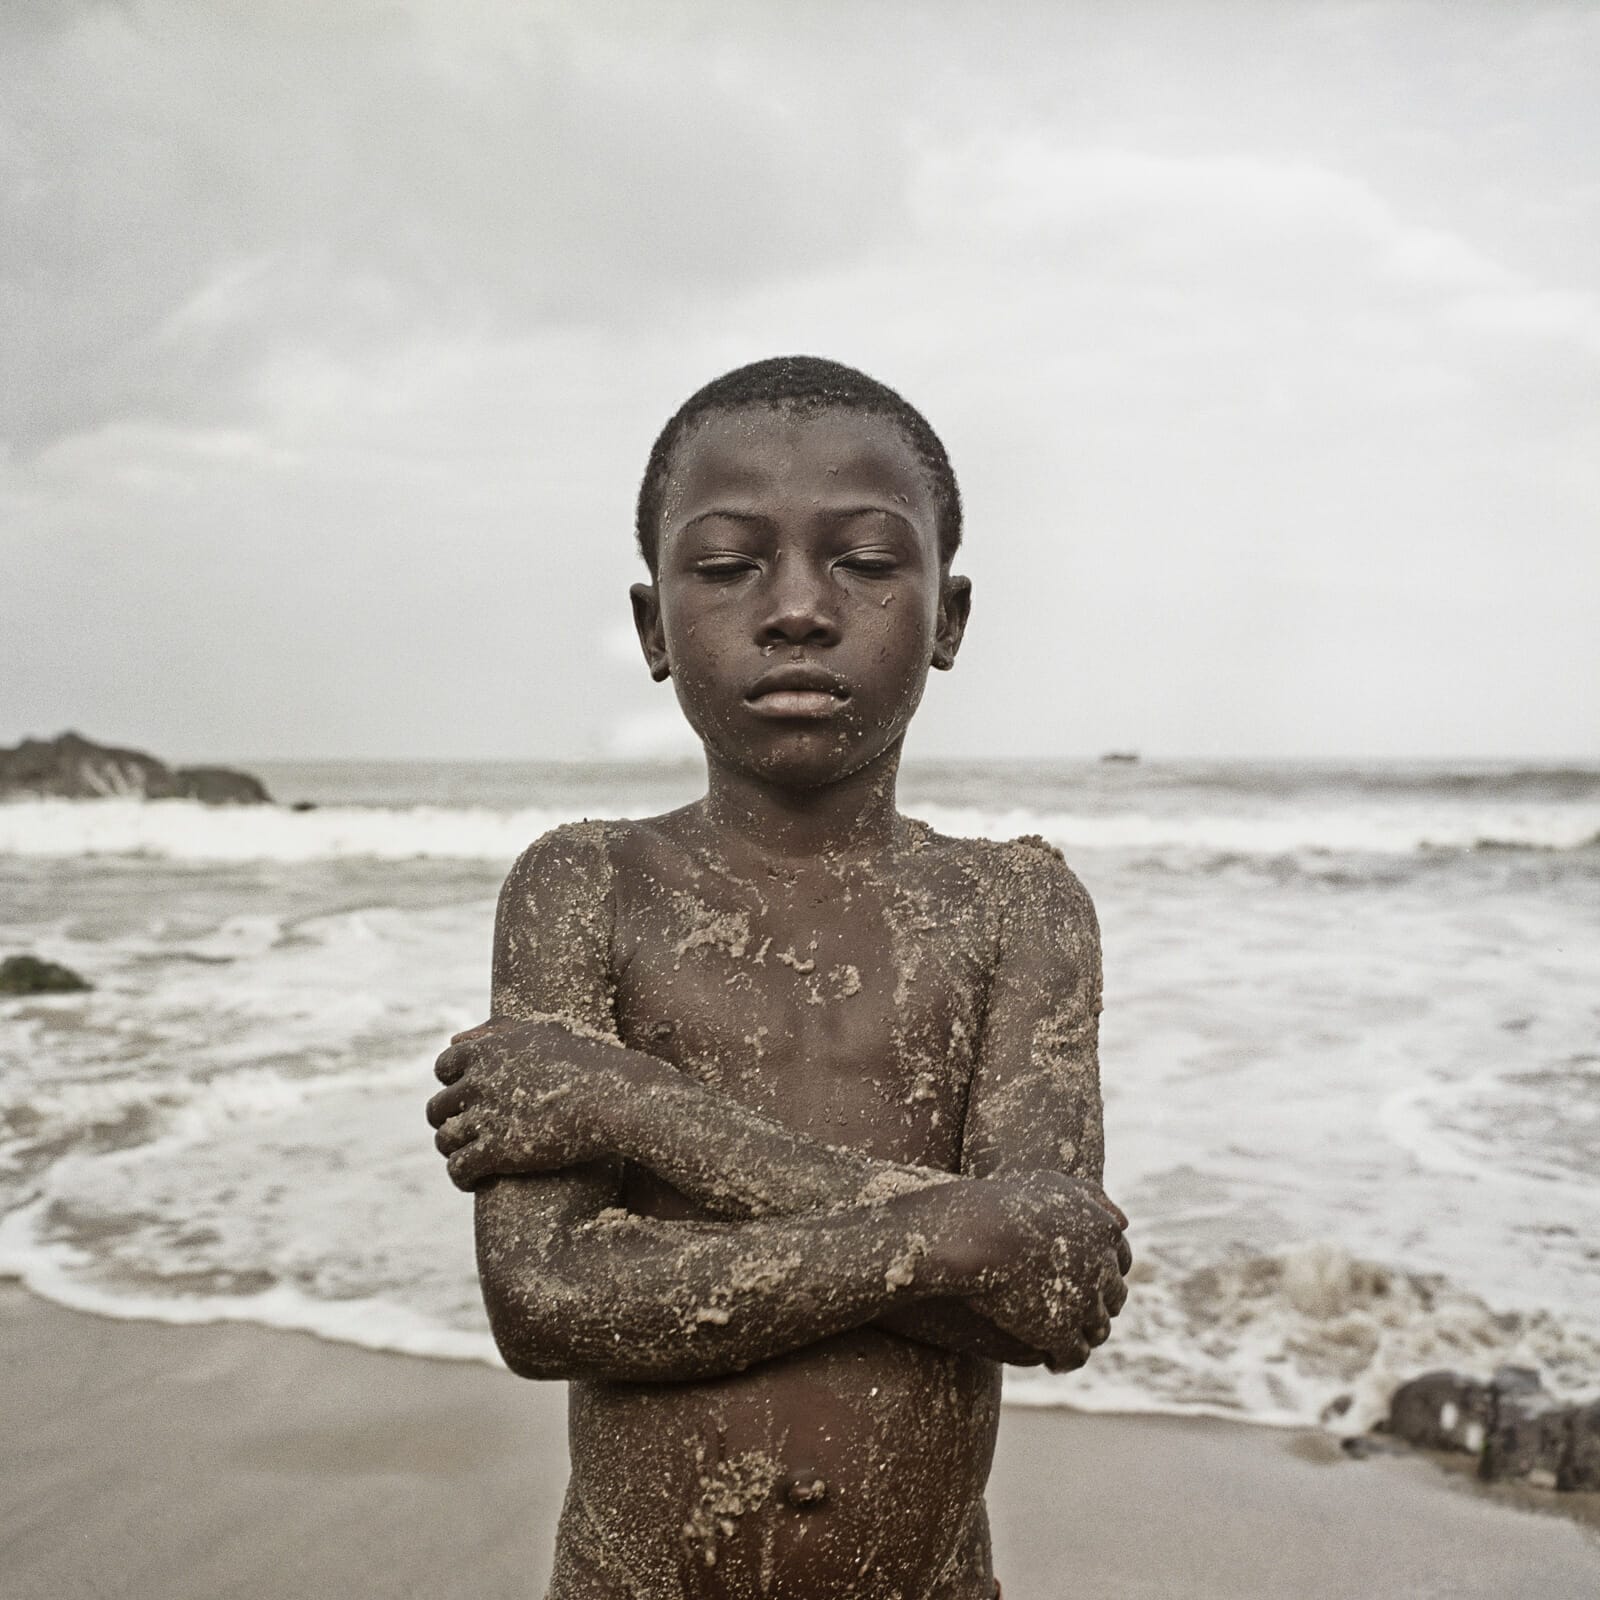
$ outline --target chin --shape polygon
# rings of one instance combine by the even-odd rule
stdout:
[[[800,789],[824,787],[850,777],[883,755],[888,746],[866,745],[854,741],[842,746],[835,736],[826,739],[814,738],[787,740],[765,750],[747,751],[735,764],[750,776],[765,782]]]

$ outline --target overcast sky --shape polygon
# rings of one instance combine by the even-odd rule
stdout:
[[[651,685],[628,632],[632,498],[654,431],[689,390],[745,359],[803,350],[856,363],[908,394],[945,437],[966,494],[974,618],[957,671],[932,683],[911,747],[925,754],[1600,755],[1600,5],[1531,3],[849,4],[464,4],[461,0],[5,1],[0,31],[0,742],[70,727],[174,757],[635,755],[684,748],[670,689]]]

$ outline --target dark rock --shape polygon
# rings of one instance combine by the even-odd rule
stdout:
[[[271,800],[264,786],[252,776],[222,768],[201,767],[173,770],[146,752],[100,745],[69,731],[50,741],[26,739],[14,748],[0,749],[0,798],[28,796],[82,799],[117,796],[149,799],[192,798],[209,803],[262,803]]]
[[[290,808],[293,812],[300,813],[310,812],[317,809],[317,803],[309,800],[299,800],[292,803]]]
[[[1344,1393],[1335,1397],[1324,1406],[1319,1414],[1319,1420],[1325,1427],[1348,1413],[1354,1402],[1354,1396],[1348,1393]]]
[[[1584,1405],[1563,1404],[1544,1391],[1538,1371],[1509,1365],[1498,1367],[1487,1385],[1450,1371],[1429,1372],[1395,1390],[1388,1417],[1373,1432],[1427,1448],[1477,1453],[1479,1478],[1489,1482],[1514,1481],[1541,1488],[1600,1491],[1600,1399]],[[1358,1459],[1385,1447],[1370,1435],[1361,1442],[1346,1440],[1343,1447]]]
[[[1405,1454],[1407,1447],[1403,1443],[1383,1433],[1371,1433],[1364,1435],[1352,1435],[1340,1439],[1340,1447],[1343,1453],[1356,1460],[1364,1460],[1375,1456]]]
[[[0,962],[0,995],[28,995],[32,994],[82,992],[93,987],[70,968],[28,955],[15,955]]]
[[[1447,1370],[1426,1373],[1398,1388],[1392,1396],[1386,1431],[1405,1442],[1427,1448],[1477,1454],[1482,1447],[1493,1419],[1494,1400],[1490,1386]]]
[[[178,768],[173,775],[180,795],[210,804],[257,804],[270,802],[270,796],[262,783],[252,775],[224,768],[206,766]]]
[[[1573,1409],[1570,1420],[1567,1449],[1557,1476],[1557,1489],[1600,1491],[1600,1400]]]
[[[1507,1396],[1522,1394],[1531,1394],[1542,1390],[1542,1380],[1537,1370],[1507,1364],[1495,1368],[1489,1384],[1497,1399]]]
[[[1541,1392],[1521,1390],[1497,1396],[1494,1415],[1479,1462],[1479,1476],[1485,1481],[1525,1481],[1537,1487],[1556,1488],[1568,1450],[1574,1409]]]

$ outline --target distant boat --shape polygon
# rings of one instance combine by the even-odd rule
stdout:
[[[1139,759],[1137,752],[1131,751],[1111,751],[1105,753],[1099,758],[1102,763],[1137,763]]]

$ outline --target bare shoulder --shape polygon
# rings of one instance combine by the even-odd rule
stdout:
[[[644,870],[674,839],[679,812],[639,819],[587,819],[560,824],[526,847],[512,866],[501,894],[501,913],[547,915],[561,904],[579,905],[612,898],[618,877]]]
[[[1098,921],[1091,895],[1058,848],[1038,835],[1024,835],[998,846],[1003,859],[998,890],[1003,895],[1008,919],[1015,927],[1037,935],[1047,935],[1059,943],[1098,948],[1099,936]]]
[[[527,1016],[552,1015],[584,1028],[609,1033],[612,1029],[612,939],[615,920],[614,865],[620,832],[631,824],[609,821],[583,821],[559,825],[529,845],[514,862],[500,894],[495,923],[492,1003],[496,1014]]]
[[[1015,937],[1047,937],[1059,943],[1098,948],[1098,923],[1093,901],[1086,887],[1056,846],[1037,834],[1002,840],[949,836],[917,822],[913,846],[962,880],[965,890],[993,909],[1003,927]]]
[[[538,897],[563,887],[591,887],[610,873],[617,831],[630,826],[624,822],[586,819],[558,825],[528,845],[516,859],[506,879],[503,895],[514,897]]]

